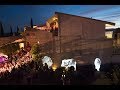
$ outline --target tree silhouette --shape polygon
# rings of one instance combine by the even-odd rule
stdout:
[[[10,35],[13,35],[12,27],[10,25]]]
[[[20,33],[20,30],[18,26],[17,27],[17,35],[21,34]]]
[[[33,28],[33,21],[31,17],[31,23],[30,21],[31,25],[31,28]]]
[[[1,21],[0,23],[0,37],[1,35]]]
[[[2,23],[0,21],[0,36],[4,36],[4,31]]]

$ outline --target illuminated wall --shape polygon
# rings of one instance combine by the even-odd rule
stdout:
[[[52,50],[52,58],[53,62],[57,67],[61,65],[62,61],[60,53],[61,54],[68,52],[74,53],[76,49],[77,50],[81,50],[85,51],[87,49],[90,51],[88,52],[92,52],[92,50],[97,50],[93,52],[96,52],[102,48],[109,48],[112,46],[111,41],[104,41],[104,44],[102,40],[106,39],[105,36],[105,22],[102,22],[98,20],[94,20],[80,17],[71,15],[56,13],[55,15],[46,22],[46,26],[49,30],[50,28],[50,32],[43,31],[34,29],[33,28],[29,28],[25,31],[26,35],[26,41],[30,42],[32,44],[37,43],[39,40],[39,44],[42,44],[47,43],[50,41],[52,42],[51,47],[52,47],[51,52]],[[83,60],[87,62],[88,61],[92,62],[93,59],[94,61],[93,57],[91,58],[87,58],[87,60],[84,56]],[[75,56],[73,55],[72,55],[73,57]],[[100,38],[100,42],[99,40]],[[92,41],[93,40],[95,41]]]
[[[119,47],[120,43],[120,33],[117,33],[117,44]]]
[[[103,22],[98,21],[84,18],[76,16],[69,15],[65,14],[58,14],[59,18],[58,18],[60,23],[61,35],[65,37],[65,36],[69,38],[69,39],[67,40],[71,40],[76,38],[78,37],[84,39],[94,39],[105,38],[105,33],[104,35],[105,31],[105,23]],[[67,39],[68,38],[64,38],[64,41],[66,41]]]
[[[0,46],[10,43],[11,43],[18,39],[19,39],[23,38],[19,36],[12,36],[8,37],[1,37],[0,40]]]
[[[110,56],[111,54],[111,49],[108,49],[112,47],[112,40],[107,41],[105,37],[105,26],[106,22],[103,22],[98,20],[94,20],[86,18],[84,18],[72,15],[64,14],[60,13],[56,13],[58,18],[58,23],[59,35],[61,35],[61,37],[59,37],[55,38],[55,43],[54,45],[55,49],[55,53],[57,53],[53,56],[55,56],[55,62],[60,64],[62,62],[61,59],[62,55],[58,54],[60,53],[63,54],[68,52],[72,53],[72,58],[74,58],[76,54],[80,56],[80,52],[76,53],[76,50],[80,51],[81,49],[82,51],[83,57],[81,54],[81,57],[83,59],[79,59],[85,63],[83,64],[89,64],[93,62],[95,57],[98,56],[99,56],[100,50],[103,50],[102,56],[105,57]],[[88,56],[90,53],[94,53],[94,55],[92,56]],[[84,54],[88,54],[88,55],[84,55]],[[75,60],[78,62],[80,61]],[[107,58],[106,60],[108,60]]]
[[[44,44],[52,40],[52,34],[49,32],[41,30],[39,30],[31,28],[26,28],[26,31],[24,32],[25,34],[25,40],[31,44],[32,45],[36,43],[38,43],[39,40],[39,44]]]
[[[47,19],[46,26],[50,29],[50,33],[51,32],[53,36],[58,36],[58,30],[59,24],[58,23],[58,19],[57,15],[55,15],[52,17],[48,20]]]

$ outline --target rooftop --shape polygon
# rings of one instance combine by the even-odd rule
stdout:
[[[61,14],[73,16],[83,18],[93,20],[103,22],[107,24],[109,24],[115,26],[115,23],[106,21],[95,19],[86,17],[80,16],[69,14],[64,13],[60,12],[55,12],[55,14]]]

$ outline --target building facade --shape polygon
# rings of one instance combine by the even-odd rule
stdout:
[[[55,15],[50,18],[46,21],[46,26],[44,26],[38,29],[37,27],[33,28],[26,27],[25,30],[25,37],[26,41],[33,45],[34,43],[38,43],[40,44],[42,48],[42,52],[46,54],[48,56],[50,55],[52,58],[54,66],[59,67],[61,64],[63,59],[68,59],[72,58],[76,60],[77,64],[82,65],[89,64],[93,64],[96,57],[100,58],[103,64],[104,63],[109,63],[112,53],[112,39],[107,39],[105,35],[105,30],[106,26],[110,26],[115,25],[114,23],[110,22],[103,21],[90,18],[83,17],[79,16],[72,15],[58,12],[55,12]],[[43,30],[40,30],[41,29]]]
[[[106,26],[115,25],[114,23],[98,20],[89,18],[72,15],[63,13],[56,12],[54,16],[52,17],[46,22],[48,27],[51,27],[52,30],[54,46],[53,51],[54,58],[53,59],[54,63],[56,66],[60,66],[62,60],[68,58],[74,58],[77,62],[77,64],[82,64],[80,65],[88,64],[92,64],[94,61],[96,57],[102,58],[101,59],[103,64],[104,63],[109,63],[110,61],[110,57],[112,53],[112,39],[107,39],[105,36],[105,30]]]

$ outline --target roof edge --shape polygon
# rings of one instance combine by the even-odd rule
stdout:
[[[93,20],[97,21],[104,22],[107,24],[114,25],[115,27],[115,23],[106,21],[96,19],[85,17],[76,15],[70,14],[59,12],[55,12],[55,14],[62,14],[74,16],[84,18]]]

